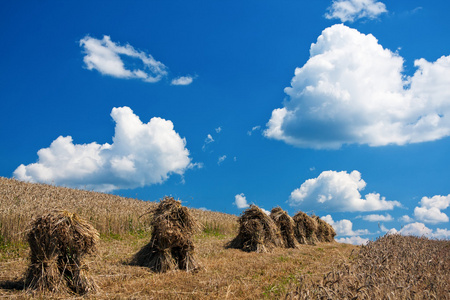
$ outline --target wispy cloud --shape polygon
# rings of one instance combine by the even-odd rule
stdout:
[[[218,159],[218,160],[217,164],[220,165],[224,162],[227,157],[226,155],[222,155],[224,156],[220,156]]]
[[[103,74],[119,78],[130,79],[139,79],[148,82],[158,82],[168,74],[166,65],[154,59],[151,55],[144,52],[135,50],[130,44],[123,46],[111,41],[110,37],[106,35],[100,40],[87,36],[80,40],[80,45],[83,49],[85,55],[83,60],[88,70],[96,70]],[[132,63],[125,63],[122,57],[127,57],[133,61]]]
[[[38,162],[26,165],[22,164],[14,172],[14,177],[20,180],[52,184],[78,188],[83,188],[101,191],[108,191],[140,187],[164,182],[173,174],[183,175],[186,170],[195,166],[191,161],[185,140],[174,129],[174,125],[170,120],[154,117],[147,123],[142,123],[138,116],[128,107],[112,108],[111,116],[116,123],[115,132],[112,144],[99,144],[95,142],[88,144],[74,144],[71,136],[60,136],[48,147],[38,151]]]
[[[254,126],[251,130],[247,131],[247,133],[250,137],[253,133],[253,132],[257,131],[261,129],[261,126]]]
[[[325,15],[326,18],[331,19],[340,19],[342,23],[347,21],[352,22],[363,18],[376,19],[380,14],[388,12],[384,3],[373,0],[333,0],[332,5],[328,9],[328,11]]]
[[[172,79],[171,84],[172,85],[190,85],[193,81],[195,79],[191,76],[182,76],[180,77],[179,77]]]
[[[393,218],[390,214],[382,215],[374,214],[370,214],[372,215],[366,215],[361,217],[363,220],[371,222],[388,222],[393,220]]]
[[[207,136],[204,141],[204,143],[202,147],[202,150],[205,151],[206,151],[207,146],[215,141],[211,134],[207,134]]]
[[[325,29],[310,49],[310,58],[303,67],[297,68],[291,82],[291,86],[286,88],[285,92],[288,96],[282,108],[275,109],[264,133],[266,137],[280,140],[295,146],[307,148],[339,148],[345,144],[366,144],[370,146],[400,145],[438,140],[450,135],[450,88],[450,56],[443,56],[434,62],[429,62],[424,59],[415,60],[417,70],[413,76],[407,78],[402,74],[404,60],[396,53],[382,47],[371,33],[366,35],[341,24]]]

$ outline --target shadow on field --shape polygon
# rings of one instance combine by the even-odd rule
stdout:
[[[24,290],[24,286],[25,286],[23,279],[19,279],[21,280],[12,281],[10,280],[0,281],[0,289],[9,290]]]

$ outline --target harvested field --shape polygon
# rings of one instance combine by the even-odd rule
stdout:
[[[410,236],[403,236],[396,234],[382,237],[375,241],[370,242],[352,255],[350,261],[343,261],[330,272],[324,275],[322,279],[313,281],[305,276],[298,277],[299,283],[287,294],[288,299],[362,299],[450,299],[450,241],[440,241]]]
[[[152,219],[147,216],[140,217],[146,210],[157,207],[155,203],[103,194],[37,184],[24,183],[0,177],[0,220],[1,224],[0,251],[0,298],[21,299],[63,299],[79,297],[69,289],[50,292],[24,290],[25,279],[30,262],[30,248],[27,242],[27,227],[32,219],[44,214],[47,208],[60,208],[79,214],[101,232],[96,253],[85,253],[83,263],[89,270],[89,274],[97,287],[97,291],[84,297],[95,299],[282,299],[303,299],[326,294],[326,297],[338,299],[357,295],[362,299],[383,297],[380,291],[396,291],[392,299],[406,299],[406,294],[416,292],[416,298],[424,299],[448,299],[450,241],[435,241],[419,238],[396,236],[385,237],[364,247],[335,243],[323,243],[316,241],[316,246],[301,244],[296,249],[275,247],[267,253],[246,252],[239,249],[227,249],[223,246],[232,241],[238,232],[237,217],[220,213],[189,209],[192,214],[202,225],[202,230],[192,235],[196,261],[202,268],[195,272],[187,272],[175,269],[164,273],[156,273],[145,267],[129,265],[129,260],[151,240]]]

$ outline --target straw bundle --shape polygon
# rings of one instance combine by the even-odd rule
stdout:
[[[271,210],[270,216],[277,226],[281,235],[283,242],[285,248],[298,248],[298,243],[295,237],[294,229],[295,227],[295,223],[292,218],[288,215],[286,211],[285,211],[279,207],[276,207]]]
[[[234,248],[241,249],[248,252],[270,252],[275,247],[283,247],[283,242],[280,233],[274,221],[259,208],[255,205],[251,205],[240,217],[238,221],[239,223],[239,231],[236,237],[225,246],[228,248]]]
[[[333,242],[336,235],[336,233],[332,226],[325,221],[321,219],[321,218],[317,216],[313,216],[314,219],[317,223],[317,230],[316,235],[320,243],[321,242]]]
[[[300,244],[307,244],[314,245],[319,241],[316,235],[317,227],[317,222],[313,218],[309,217],[306,213],[299,211],[293,218],[295,225],[294,231],[297,239]]]
[[[180,201],[175,200],[171,197],[165,197],[157,206],[149,212],[154,215],[151,224],[153,228],[153,233],[150,242],[134,255],[130,264],[134,265],[145,266],[156,272],[164,272],[178,268],[182,270],[190,271],[198,269],[198,265],[194,257],[194,245],[192,241],[193,234],[198,230],[199,226],[197,222],[192,216],[187,208],[182,206]]]
[[[65,211],[54,211],[37,218],[33,221],[28,232],[27,238],[30,248],[30,264],[26,274],[25,283],[26,288],[31,289],[46,290],[55,291],[61,288],[67,287],[74,292],[82,294],[96,290],[96,286],[92,279],[87,276],[86,268],[82,263],[83,255],[95,253],[99,235],[97,230],[79,216]]]

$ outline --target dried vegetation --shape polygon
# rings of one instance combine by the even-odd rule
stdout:
[[[276,247],[283,247],[283,242],[278,227],[270,217],[258,207],[255,205],[251,205],[248,209],[243,212],[239,219],[239,231],[236,237],[225,246],[228,248],[232,248],[241,249],[248,252],[255,252],[262,253],[271,251]]]
[[[49,291],[53,292],[67,288],[76,293],[81,294],[96,291],[96,285],[92,279],[87,275],[87,268],[83,263],[83,257],[87,254],[93,254],[97,249],[96,247],[99,237],[97,230],[79,216],[65,211],[54,211],[39,217],[33,221],[27,235],[28,243],[30,247],[30,262],[25,279],[25,287],[32,290]]]
[[[199,231],[200,227],[187,208],[182,206],[180,201],[175,200],[171,197],[166,197],[159,202],[158,206],[153,209],[149,212],[152,216],[152,222],[151,224],[153,228],[152,235],[150,242],[134,255],[130,264],[147,267],[156,272],[165,272],[176,269],[191,271],[198,269],[198,264],[194,258],[194,251],[193,234]]]
[[[360,251],[352,257],[351,261],[344,261],[337,265],[333,271],[329,272],[320,280],[313,281],[304,276],[299,277],[299,283],[287,295],[287,299],[450,299],[450,241],[429,240],[423,237],[403,236],[396,234],[382,237],[361,247]]]

